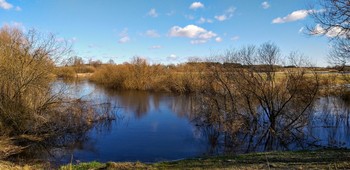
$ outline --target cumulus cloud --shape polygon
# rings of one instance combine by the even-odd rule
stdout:
[[[205,43],[211,39],[217,36],[217,34],[211,31],[207,31],[206,29],[199,27],[195,25],[188,25],[184,27],[175,26],[171,28],[169,32],[169,36],[174,37],[185,37],[193,39],[192,41],[191,39],[191,44],[198,44]]]
[[[207,23],[213,23],[213,20],[204,18],[205,17],[202,17],[196,22],[200,24]]]
[[[198,35],[208,31],[204,29],[195,25],[188,25],[184,27],[175,26],[170,29],[169,35],[173,37],[183,37],[194,38],[198,37]]]
[[[277,24],[289,22],[291,22],[304,19],[305,18],[311,13],[316,12],[323,12],[320,10],[321,11],[311,10],[299,10],[295,11],[291,13],[284,17],[280,17],[273,19],[272,23]]]
[[[264,1],[261,5],[263,9],[268,9],[270,6],[270,4],[266,1]]]
[[[126,28],[120,33],[119,34],[120,39],[117,41],[122,44],[125,43],[129,42],[131,40],[128,34],[128,29]]]
[[[189,9],[195,9],[193,10],[200,8],[204,8],[204,5],[200,2],[194,2],[190,5]]]
[[[150,9],[150,10],[147,14],[148,16],[153,17],[158,17],[158,13],[157,13],[155,8],[154,8]]]
[[[0,8],[7,10],[8,10],[14,7],[13,6],[13,5],[9,3],[5,0],[0,0]]]
[[[226,9],[222,15],[215,15],[217,16],[213,17],[219,21],[224,21],[230,19],[233,15],[236,9],[235,7],[231,7],[227,9],[227,11]]]
[[[326,31],[320,24],[317,24],[313,31],[312,32],[313,35],[324,35],[331,38],[338,37],[346,37],[346,32],[347,31],[345,31],[340,27],[333,27]],[[349,35],[349,34],[347,35],[348,37]]]
[[[216,37],[215,40],[217,42],[222,42],[224,40],[220,37]]]
[[[203,39],[207,40],[217,36],[218,35],[214,33],[211,31],[207,31],[209,32],[205,32],[201,34],[200,33],[198,37],[199,39]]]
[[[155,37],[160,37],[160,36],[157,32],[156,30],[147,30],[144,35],[149,36],[147,37],[157,38]]]

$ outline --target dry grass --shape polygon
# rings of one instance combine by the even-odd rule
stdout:
[[[12,139],[10,138],[0,137],[0,160],[17,153],[21,152],[24,148],[25,147],[18,146],[14,144]]]

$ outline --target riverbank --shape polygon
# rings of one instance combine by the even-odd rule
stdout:
[[[61,169],[64,170],[72,168],[77,170],[84,169],[350,169],[350,150],[342,149],[323,149],[325,150],[307,151],[295,151],[277,152],[255,153],[244,154],[235,156],[204,157],[170,162],[162,162],[151,164],[146,164],[138,162],[119,162],[97,163],[99,162],[82,163],[75,165],[70,165],[62,166]]]

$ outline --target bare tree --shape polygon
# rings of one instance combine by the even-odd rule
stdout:
[[[300,138],[298,134],[308,122],[308,117],[312,112],[313,104],[319,91],[319,82],[317,74],[297,64],[306,62],[299,61],[301,57],[296,53],[292,53],[289,57],[295,68],[289,69],[285,69],[280,66],[283,62],[282,56],[278,47],[271,43],[265,43],[258,48],[254,46],[250,46],[237,50],[226,53],[226,62],[234,60],[235,64],[226,63],[221,65],[214,65],[208,69],[207,84],[207,90],[202,93],[205,98],[201,99],[205,104],[200,105],[203,109],[200,120],[205,120],[206,123],[216,127],[230,136],[234,138],[238,133],[249,134],[251,138],[257,138],[254,145],[257,146],[265,142],[267,149],[272,149],[274,142],[279,141],[286,147],[293,140]],[[235,62],[242,63],[240,65]]]
[[[86,129],[97,117],[93,109],[89,106],[88,102],[80,100],[66,99],[62,94],[65,90],[53,90],[53,79],[54,81],[53,71],[55,67],[55,61],[60,57],[70,52],[68,44],[57,42],[54,35],[44,35],[32,30],[26,33],[16,28],[6,27],[0,28],[0,135],[16,136],[21,135],[32,135],[37,137],[41,137],[64,134],[68,130],[77,132],[81,129]]]
[[[53,77],[52,76],[51,71],[53,70],[55,61],[61,56],[70,50],[63,44],[57,42],[53,35],[49,35],[45,36],[36,32],[35,30],[31,30],[26,34],[17,28],[3,27],[0,31],[0,96],[1,100],[0,105],[0,119],[2,127],[7,127],[13,133],[21,133],[35,129],[37,124],[31,122],[34,120],[38,122],[45,122],[46,120],[43,116],[41,111],[48,107],[50,103],[54,102],[55,98],[50,92],[50,84]]]
[[[316,6],[313,7],[313,8],[318,7],[322,9],[318,11],[312,8],[311,17],[312,16],[316,24],[313,26],[308,28],[311,34],[324,35],[328,37],[332,40],[333,48],[329,55],[330,55],[330,59],[332,64],[340,65],[341,66],[345,66],[348,62],[350,58],[350,0],[319,0]]]

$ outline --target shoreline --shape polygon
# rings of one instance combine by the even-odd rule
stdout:
[[[64,165],[59,168],[61,170],[66,170],[71,169],[75,170],[86,169],[350,169],[350,149],[321,149],[319,150],[284,151],[262,152],[250,153],[237,155],[209,156],[170,161],[153,163],[131,162],[109,162],[103,163],[94,161],[90,162],[84,162],[77,164],[72,164]]]

